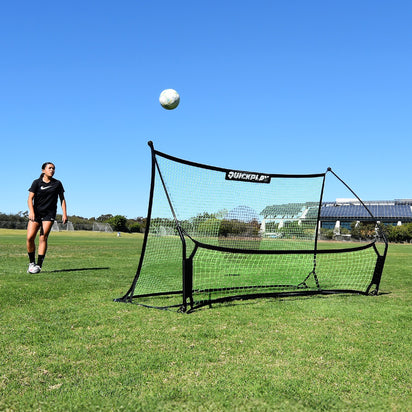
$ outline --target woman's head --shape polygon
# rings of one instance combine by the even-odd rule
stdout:
[[[42,177],[45,175],[49,177],[49,178],[53,177],[53,176],[55,172],[55,165],[51,162],[44,162],[42,166],[42,174],[39,176]]]

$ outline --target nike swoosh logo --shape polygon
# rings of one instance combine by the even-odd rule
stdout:
[[[43,190],[50,188],[52,186],[41,186],[40,189]]]

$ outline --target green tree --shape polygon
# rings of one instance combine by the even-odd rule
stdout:
[[[220,225],[220,220],[219,220],[215,218],[211,218],[199,223],[197,227],[198,233],[202,235],[213,235],[217,232]]]
[[[107,221],[110,225],[114,231],[127,232],[129,231],[126,224],[128,219],[124,216],[120,215],[116,215],[108,219]]]
[[[105,215],[101,215],[95,220],[99,222],[104,222],[104,223],[108,222],[109,219],[113,218],[113,215],[111,214],[103,214]]]
[[[376,235],[376,224],[374,223],[362,222],[357,223],[352,221],[351,226],[351,234],[352,238],[359,239],[373,239]]]
[[[128,228],[131,233],[139,233],[143,232],[142,225],[142,224],[138,222],[134,222],[134,223],[129,224]]]

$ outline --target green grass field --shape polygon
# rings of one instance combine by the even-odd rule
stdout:
[[[25,250],[25,231],[0,229],[0,410],[11,411],[31,410],[40,411],[128,410],[133,411],[316,411],[412,411],[411,380],[411,361],[412,245],[390,245],[379,296],[345,295],[263,299],[215,305],[187,314],[146,308],[136,305],[113,302],[113,298],[122,296],[130,286],[137,267],[142,235],[123,235],[119,238],[114,234],[83,232],[52,233],[43,272],[34,276],[26,273],[28,260]]]

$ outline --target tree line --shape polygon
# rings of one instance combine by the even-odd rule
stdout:
[[[196,217],[187,222],[181,222],[182,226],[188,226],[189,230],[195,228],[198,233],[209,233],[210,229],[209,226],[219,227],[219,236],[241,235],[242,233],[249,236],[254,235],[256,236],[259,230],[259,226],[257,222],[245,223],[235,219],[227,220],[223,219],[223,225],[218,216],[205,214]],[[93,223],[108,223],[114,231],[118,232],[135,233],[144,233],[146,228],[146,218],[140,217],[133,219],[129,219],[122,215],[105,214],[98,217],[86,218],[74,215],[69,216],[69,221],[72,223],[75,230],[93,230]],[[380,229],[384,232],[389,242],[412,242],[412,223],[407,223],[399,226],[385,225],[381,225]],[[376,227],[375,223],[363,222],[357,223],[353,222],[350,230],[346,229],[341,229],[342,234],[350,234],[352,239],[371,239],[377,236]],[[21,211],[16,214],[7,214],[0,212],[0,228],[17,229],[26,229],[28,220],[28,211],[23,212]],[[153,225],[175,228],[175,222],[170,219],[153,219]],[[333,238],[334,234],[332,230],[321,229],[321,233],[324,238]],[[297,235],[297,229],[301,229],[303,237],[305,228],[304,225],[295,228],[292,234]],[[62,215],[57,213],[56,220],[62,221]]]
[[[74,215],[68,217],[68,220],[72,223],[75,230],[93,230],[93,223],[107,223],[112,227],[113,231],[133,233],[144,233],[146,226],[146,218],[140,217],[133,219],[129,219],[124,216],[120,215],[105,214],[98,217],[86,218]],[[28,211],[23,212],[21,211],[16,214],[7,214],[0,212],[0,228],[17,229],[26,229],[28,220]],[[57,213],[56,218],[58,222],[62,222],[62,215]]]
[[[350,231],[349,229],[342,228],[340,232],[342,234],[351,234],[351,239],[360,240],[370,240],[380,236],[380,233],[383,233],[389,242],[400,243],[412,243],[412,223],[408,223],[400,225],[387,225],[381,224],[378,231],[375,223],[367,222],[358,222],[360,223],[352,222]],[[330,239],[334,238],[334,229],[321,229],[321,233],[324,238]]]

